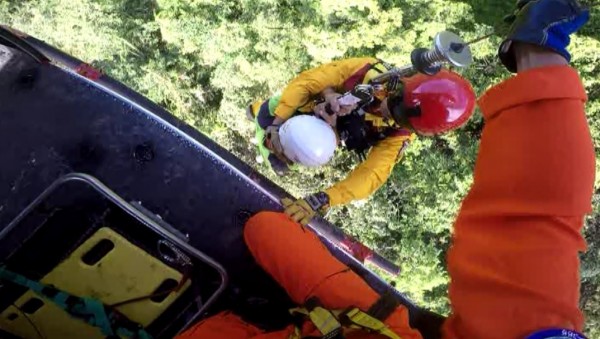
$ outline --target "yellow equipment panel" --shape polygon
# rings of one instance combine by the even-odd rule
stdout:
[[[41,282],[77,296],[93,297],[108,305],[114,304],[130,299],[153,294],[165,280],[172,279],[178,282],[183,278],[182,274],[136,246],[110,228],[105,227],[98,230],[68,257],[43,278]],[[49,301],[32,292],[28,291],[14,303],[20,308],[32,298],[42,299],[44,303],[38,310],[28,315],[30,321],[18,310],[12,305],[0,314],[0,328],[23,338],[40,338],[31,322],[38,328],[44,338],[104,338],[100,331],[80,320],[73,318]],[[148,325],[168,308],[190,285],[189,279],[179,291],[172,292],[159,303],[148,299],[121,306],[117,309],[131,320],[144,326]],[[81,258],[102,240],[109,240],[114,246],[105,256],[92,265],[85,264]]]

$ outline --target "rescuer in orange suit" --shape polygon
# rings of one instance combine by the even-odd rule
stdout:
[[[566,50],[570,34],[578,30],[589,18],[589,11],[581,8],[575,0],[519,1],[515,22],[506,41],[500,47],[500,58],[508,69],[519,73],[491,89],[480,98],[479,104],[486,121],[474,175],[474,183],[463,203],[454,227],[453,244],[448,255],[448,269],[451,277],[450,294],[452,313],[443,326],[443,338],[530,339],[559,338],[582,338],[583,316],[578,307],[579,289],[579,252],[586,248],[580,232],[585,214],[590,213],[595,171],[594,150],[584,110],[586,95],[577,72],[567,64],[571,58]],[[307,316],[304,325],[269,333],[244,322],[234,314],[225,312],[203,321],[182,334],[181,338],[297,338],[311,336],[332,338],[357,337],[421,338],[421,334],[409,327],[407,310],[402,306],[389,310],[377,301],[382,299],[360,278],[331,255],[313,234],[283,214],[263,211],[250,219],[245,228],[245,240],[256,261],[286,290],[292,299],[303,308],[293,311]]]

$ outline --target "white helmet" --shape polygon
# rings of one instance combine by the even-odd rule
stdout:
[[[279,128],[279,137],[285,156],[290,160],[308,167],[318,167],[323,165],[330,161],[334,154],[337,144],[337,138],[331,126],[324,121],[312,115],[299,115],[288,120]]]

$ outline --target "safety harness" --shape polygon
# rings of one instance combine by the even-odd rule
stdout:
[[[394,126],[375,126],[366,120],[366,111],[371,111],[372,107],[380,105],[382,99],[388,95],[386,90],[385,93],[375,94],[375,100],[367,105],[369,107],[360,107],[355,110],[346,116],[338,117],[336,128],[341,141],[348,150],[353,151],[358,155],[360,160],[364,160],[366,156],[366,152],[372,147],[389,136],[394,133]],[[367,83],[371,84],[371,79],[378,75],[388,71],[392,66],[380,60],[376,63],[367,65],[358,71],[345,81],[343,87],[350,92],[356,85]]]
[[[386,72],[393,68],[393,66],[379,59],[376,63],[366,65],[362,68],[357,71],[353,74],[343,83],[343,87],[345,91],[350,91],[355,88],[358,84],[365,83],[370,83],[370,79],[375,77],[375,76]]]
[[[375,126],[366,119],[366,111],[372,111],[373,107],[378,107],[383,99],[389,95],[382,85],[382,90],[375,93],[375,99],[364,107],[360,107],[348,115],[338,117],[336,128],[341,141],[347,149],[356,153],[361,161],[365,159],[369,149],[396,132],[394,126]],[[278,175],[285,175],[290,169],[289,161],[273,152],[266,144],[267,140],[265,131],[275,120],[275,110],[280,101],[281,95],[275,95],[260,105],[255,115],[256,131],[259,152],[262,157]],[[343,89],[348,92],[352,91],[359,84],[372,84],[371,79],[390,70],[393,66],[379,59],[376,63],[368,64],[363,67],[350,76],[342,85]],[[312,114],[312,112],[305,112],[301,109],[306,103],[294,114]]]
[[[364,113],[352,112],[352,113],[342,117],[338,117],[337,124],[337,128],[338,134],[347,150],[353,151],[358,155],[361,160],[364,160],[369,149],[395,132],[395,128],[391,127],[378,128],[367,122]]]
[[[388,328],[388,326],[383,322],[399,305],[397,301],[393,298],[391,294],[385,293],[366,313],[354,307],[344,310],[328,310],[322,307],[320,301],[315,297],[310,298],[302,308],[296,308],[289,310],[292,315],[297,317],[298,321],[294,332],[290,335],[289,339],[298,339],[307,338],[302,336],[301,329],[304,321],[309,320],[317,329],[322,335],[318,338],[327,339],[340,339],[344,338],[344,328],[348,331],[356,330],[371,333],[376,333],[392,339],[401,339],[401,337]]]

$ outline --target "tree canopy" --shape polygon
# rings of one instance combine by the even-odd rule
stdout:
[[[255,146],[251,143],[253,124],[245,120],[244,109],[253,100],[264,99],[282,89],[298,72],[335,59],[359,56],[373,56],[397,65],[407,64],[413,48],[431,46],[433,35],[442,30],[452,30],[468,40],[492,32],[512,8],[512,2],[499,0],[117,0],[4,0],[0,4],[0,22],[31,34],[95,66],[155,101],[210,137],[296,196],[302,196],[325,188],[341,178],[358,163],[353,155],[339,150],[331,166],[313,170],[298,170],[284,178],[275,177],[263,164],[257,163]],[[461,200],[469,189],[483,121],[478,111],[467,126],[456,132],[436,138],[421,138],[411,145],[387,184],[370,199],[330,211],[329,219],[373,248],[401,264],[404,272],[395,279],[398,288],[417,302],[443,313],[449,312],[447,293],[448,276],[445,267],[445,254],[450,242],[452,224]],[[573,65],[580,71],[589,96],[587,111],[598,153],[600,142],[600,20],[592,20],[572,42]],[[600,339],[600,192],[596,190],[594,214],[587,218],[586,234],[590,249],[582,257],[582,304],[587,316],[588,335]],[[468,69],[459,71],[472,82],[478,94],[509,75],[497,61],[496,52],[502,38],[496,35],[472,47],[476,62]],[[597,6],[592,16],[600,14]]]

